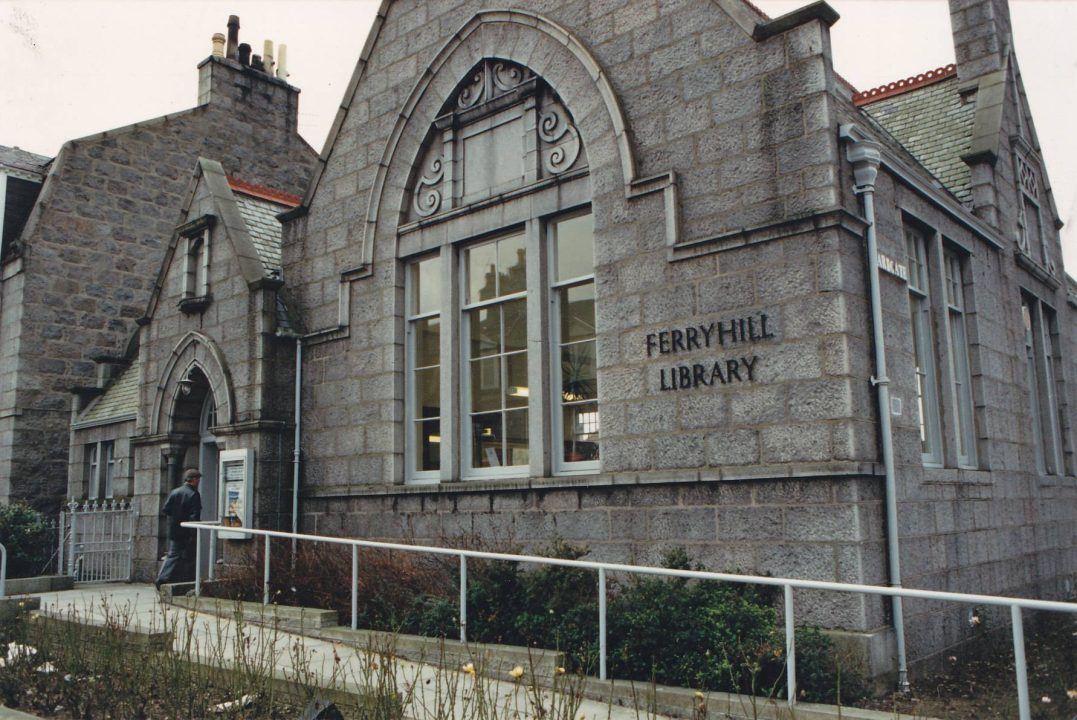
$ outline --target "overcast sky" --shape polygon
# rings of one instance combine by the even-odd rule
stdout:
[[[379,3],[375,0],[188,0],[0,0],[0,142],[52,157],[64,141],[191,107],[197,99],[196,64],[210,53],[213,32],[224,32],[228,14],[240,15],[242,39],[260,53],[265,38],[289,44],[290,81],[300,88],[300,133],[320,151]],[[1077,0],[1011,0],[1016,50],[1060,213],[1067,226],[1063,231],[1065,261],[1070,274],[1077,275],[1077,138],[1071,127],[1077,112]],[[832,30],[836,68],[859,89],[865,89],[949,63],[954,59],[946,0],[829,0],[842,17]],[[773,17],[806,4],[807,0],[754,0]]]

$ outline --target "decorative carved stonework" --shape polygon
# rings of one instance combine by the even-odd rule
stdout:
[[[1016,153],[1017,173],[1020,186],[1022,190],[1034,200],[1038,202],[1039,195],[1038,182],[1038,176],[1033,165],[1021,153]]]
[[[540,116],[538,128],[539,138],[546,144],[553,147],[544,148],[542,155],[544,169],[551,174],[558,174],[572,167],[580,153],[581,145],[578,132],[567,116],[567,112],[556,103],[551,103],[549,109]]]
[[[442,204],[442,194],[438,187],[441,183],[444,175],[443,161],[440,155],[435,155],[432,161],[429,165],[428,172],[419,178],[414,192],[413,205],[416,214],[420,217],[428,217],[438,212]]]
[[[501,192],[509,191],[584,168],[587,164],[586,151],[571,114],[551,88],[526,67],[501,59],[484,59],[469,72],[453,94],[446,99],[427,133],[422,152],[416,160],[409,181],[408,216],[411,221],[423,220]]]
[[[455,107],[460,110],[468,109],[511,92],[516,88],[535,76],[524,67],[505,61],[484,60],[480,66],[471,76],[468,82],[459,90],[456,98]]]

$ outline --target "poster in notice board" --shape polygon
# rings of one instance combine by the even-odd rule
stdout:
[[[253,519],[251,512],[253,483],[253,450],[247,449],[223,451],[220,456],[221,510],[220,524],[225,527],[238,529],[252,527]],[[224,539],[248,539],[251,535],[237,531],[222,531],[218,535]]]

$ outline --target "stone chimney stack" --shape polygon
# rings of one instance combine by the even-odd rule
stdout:
[[[230,15],[224,49],[221,53],[221,33],[214,34],[212,45],[213,53],[199,64],[198,105],[212,105],[228,111],[239,120],[293,131],[297,131],[299,89],[290,85],[261,63],[252,63],[250,44],[239,42],[239,17]]]
[[[1012,28],[1008,0],[949,0],[952,32],[959,79],[963,82],[970,82],[1004,68],[1007,56],[1012,48]]]

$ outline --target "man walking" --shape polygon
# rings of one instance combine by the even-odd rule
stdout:
[[[200,520],[202,505],[198,488],[202,475],[198,468],[186,468],[183,475],[184,483],[170,493],[162,509],[161,516],[168,516],[168,551],[163,565],[154,585],[159,591],[162,584],[170,582],[187,580],[189,574],[193,574],[193,563],[197,560],[193,556],[192,542],[196,531],[181,527],[181,523]]]

